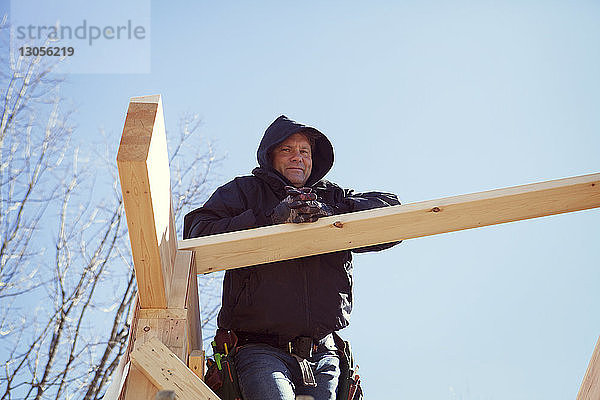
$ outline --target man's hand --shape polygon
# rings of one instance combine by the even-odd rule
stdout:
[[[293,223],[314,222],[321,217],[333,215],[333,211],[331,207],[321,202],[317,201],[317,195],[313,193],[311,188],[302,188],[298,189],[291,186],[286,186],[285,188],[288,196],[275,207],[271,215],[272,222],[276,224],[285,223]]]

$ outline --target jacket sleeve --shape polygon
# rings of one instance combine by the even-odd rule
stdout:
[[[263,212],[256,211],[248,208],[244,194],[238,185],[235,180],[215,190],[215,192],[203,206],[187,214],[184,218],[184,226],[183,239],[241,230],[268,225],[267,219]]]
[[[345,212],[351,212],[367,210],[377,208],[392,206],[401,204],[396,195],[391,193],[379,192],[374,192],[354,193],[353,190],[345,189],[342,204],[338,205],[338,210]],[[400,241],[399,241],[352,249],[352,252],[359,253],[384,250],[392,247],[402,242]]]

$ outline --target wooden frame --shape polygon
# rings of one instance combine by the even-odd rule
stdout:
[[[153,338],[133,351],[130,355],[133,364],[160,390],[172,390],[178,400],[196,400],[200,399],[211,400],[219,400],[218,396],[204,384],[202,380],[197,376],[166,346],[157,338]]]
[[[177,249],[174,220],[171,200],[170,179],[165,130],[161,98],[156,95],[134,98],[130,101],[117,158],[138,290],[138,305],[135,310],[129,336],[129,346],[126,361],[144,344],[158,340],[167,346],[169,352],[187,366],[190,354],[194,354],[191,364],[198,370],[198,363],[203,362],[202,343],[196,273],[193,253]],[[147,373],[135,363],[123,367],[124,383],[111,392],[119,399],[149,399],[154,397],[158,390],[156,384],[148,380]],[[208,393],[213,393],[200,381]]]
[[[162,389],[173,390],[177,399],[217,399],[216,395],[202,382],[204,359],[202,344],[196,274],[204,273],[329,252],[550,215],[600,207],[600,173],[403,205],[328,217],[311,224],[293,224],[272,226],[176,242],[172,207],[164,120],[160,95],[133,98],[130,102],[117,159],[138,287],[138,301],[131,325],[128,350],[118,369],[121,373],[106,392],[105,399],[151,399]],[[600,339],[593,354],[576,400],[600,400]],[[173,393],[161,392],[162,397],[172,397]]]

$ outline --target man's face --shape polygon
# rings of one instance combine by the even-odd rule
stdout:
[[[306,137],[302,134],[296,133],[287,138],[284,142],[275,147],[272,153],[272,167],[279,172],[289,180],[294,186],[299,188],[304,186],[311,173],[312,167],[312,157],[310,144]]]

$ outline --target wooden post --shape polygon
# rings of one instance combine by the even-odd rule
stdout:
[[[203,351],[197,350],[193,350],[190,354],[188,361],[188,366],[192,371],[196,375],[201,379],[204,379],[204,373],[205,355]]]
[[[161,98],[157,95],[133,98],[130,102],[117,159],[138,290],[139,308],[135,311],[130,331],[129,350],[133,352],[145,343],[157,339],[168,348],[170,353],[187,365],[189,353],[194,350],[201,351],[202,347],[196,273],[192,251],[177,251],[177,244],[171,198],[170,179],[166,137]],[[130,366],[126,376],[123,394],[125,399],[150,399],[155,397],[158,389],[135,364]]]
[[[164,121],[160,95],[134,98],[130,102],[117,157],[117,161],[130,238],[141,308],[167,308],[168,286],[170,280],[177,246],[172,213],[169,166]]]

